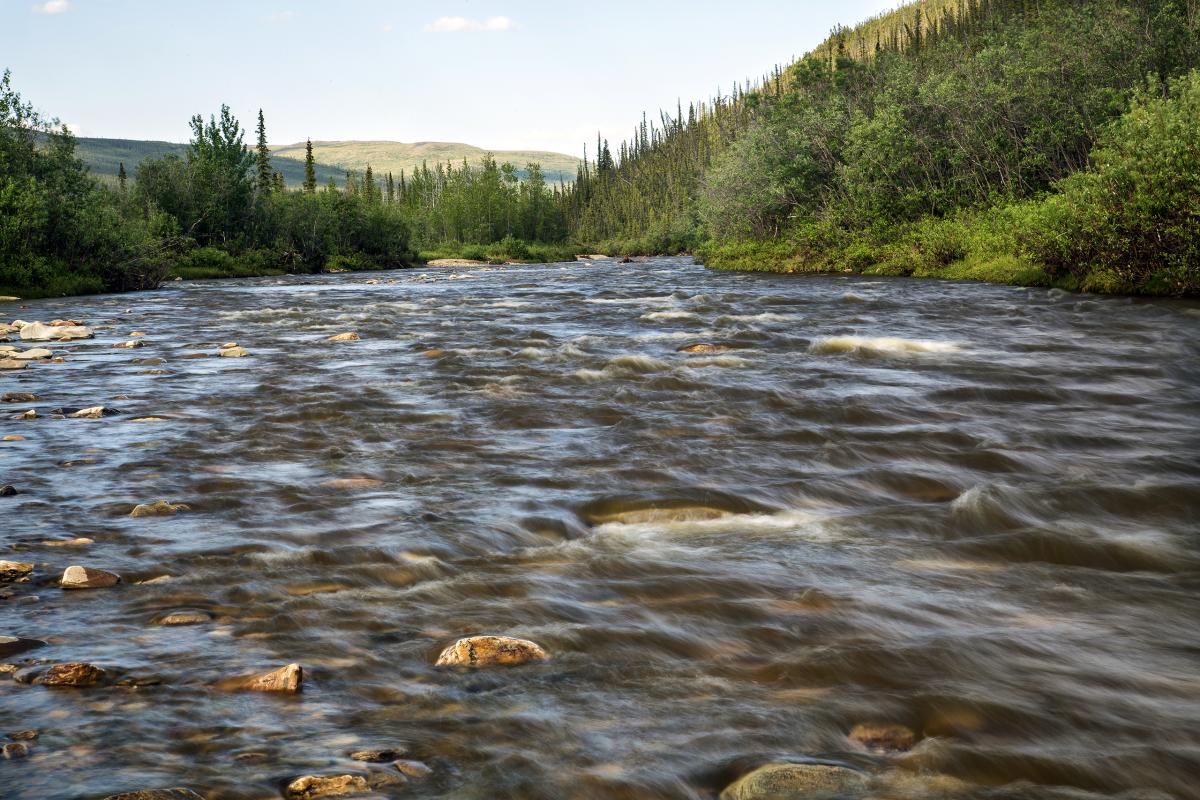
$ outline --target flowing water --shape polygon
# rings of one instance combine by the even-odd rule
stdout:
[[[0,733],[39,728],[29,759],[0,761],[0,797],[25,799],[92,798],[137,788],[186,785],[210,798],[274,798],[298,774],[367,773],[350,750],[401,745],[434,772],[377,795],[426,798],[713,798],[735,777],[767,761],[836,762],[871,774],[870,798],[1200,798],[1200,305],[949,282],[713,273],[681,258],[635,264],[600,263],[172,284],[158,292],[5,305],[5,319],[73,318],[106,327],[92,340],[53,346],[67,360],[0,375],[4,391],[35,392],[38,401],[4,404],[0,434],[0,479],[22,492],[0,500],[0,558],[36,563],[32,582],[1,585],[0,632],[49,644],[2,660],[17,664],[87,660],[109,671],[107,686],[60,690],[0,679]],[[460,636],[487,633],[532,638],[551,654],[545,663],[476,672],[434,667],[439,651]],[[223,692],[216,683],[292,663],[304,665],[307,684],[298,696]],[[902,723],[921,740],[907,753],[867,753],[845,735],[862,722]],[[115,588],[65,593],[56,580],[70,563],[109,569],[124,576]],[[159,498],[191,507],[169,518],[130,518],[132,506]],[[123,413],[94,420],[56,418],[51,411],[103,404]],[[156,623],[173,611],[206,611],[212,622],[177,628]],[[247,358],[187,358],[232,340],[251,352]],[[142,349],[112,349],[135,329],[146,333]],[[362,341],[329,343],[325,337],[352,329]],[[10,419],[31,406],[41,419]],[[699,342],[718,352],[679,352]],[[79,536],[93,544],[46,545]]]

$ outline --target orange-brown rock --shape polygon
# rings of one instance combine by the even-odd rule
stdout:
[[[332,342],[351,341],[360,341],[360,336],[355,332],[345,332],[328,337],[326,341]]]
[[[731,349],[728,345],[705,343],[699,343],[685,346],[677,348],[677,352],[686,353],[718,353],[725,352]]]
[[[370,792],[366,779],[360,775],[348,775],[326,776],[309,775],[297,779],[288,784],[285,791],[286,797],[290,800],[312,800],[329,797],[343,797]]]
[[[141,504],[135,506],[129,516],[136,517],[145,517],[168,516],[173,515],[179,511],[184,510],[191,510],[186,504],[173,504],[163,500],[158,500],[151,503]]]
[[[96,685],[105,679],[106,673],[103,669],[91,664],[79,662],[55,664],[32,680],[32,684],[54,687],[84,687]]]
[[[178,788],[141,790],[108,796],[102,800],[205,800],[202,796],[187,788],[177,787]]]
[[[720,800],[835,800],[847,800],[861,796],[865,792],[867,785],[866,777],[860,772],[843,767],[818,764],[801,764],[777,763],[763,766],[747,774],[726,788],[720,795]]]
[[[531,641],[511,637],[485,635],[460,639],[442,651],[436,663],[439,666],[487,667],[520,665],[535,661],[547,660],[548,656],[542,647]]]

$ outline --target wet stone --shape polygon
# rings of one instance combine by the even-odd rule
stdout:
[[[86,687],[96,685],[103,681],[107,673],[101,668],[91,664],[79,662],[74,662],[54,665],[42,673],[33,678],[32,684],[53,687]]]
[[[548,656],[543,648],[531,641],[503,636],[476,636],[460,639],[442,651],[436,663],[437,666],[463,666],[475,668],[481,667],[510,666],[525,664],[530,662],[546,660]]]
[[[395,747],[387,749],[370,749],[357,751],[350,753],[350,758],[359,761],[377,763],[383,763],[396,760],[407,752],[407,749],[403,747]]]
[[[863,723],[854,726],[848,734],[850,740],[870,752],[880,754],[891,752],[900,752],[909,750],[916,744],[916,735],[911,729],[903,725],[887,723]]]
[[[131,517],[156,517],[173,515],[182,510],[191,510],[186,504],[173,504],[163,500],[159,500],[149,503],[139,504],[134,507],[130,513]]]
[[[369,792],[370,790],[366,779],[359,775],[348,775],[326,776],[308,775],[294,780],[287,785],[285,793],[288,800],[308,800],[312,798],[342,797]]]
[[[0,636],[0,657],[7,657],[21,653],[44,646],[46,642],[40,640],[23,638],[8,636]]]
[[[332,342],[351,341],[356,341],[360,340],[360,336],[355,332],[345,332],[328,337],[326,341]]]
[[[7,737],[15,741],[31,741],[39,738],[40,732],[36,729],[29,729],[10,733]]]
[[[166,626],[184,626],[189,625],[204,624],[212,621],[212,617],[208,613],[193,611],[181,611],[169,614],[158,620],[158,624]]]
[[[61,579],[60,584],[63,589],[78,589],[107,588],[115,585],[120,582],[120,576],[114,573],[103,570],[74,565],[66,569]]]
[[[71,411],[59,408],[58,413],[64,413],[71,418],[84,419],[99,419],[108,416],[120,413],[114,409],[108,408],[104,406],[95,406]]]
[[[765,765],[749,773],[733,783],[720,794],[720,800],[848,800],[859,797],[865,792],[867,785],[866,777],[860,772],[843,767],[814,764],[792,764],[781,763]]]
[[[4,560],[0,562],[0,582],[11,582],[20,578],[30,575],[35,567],[32,563],[11,561]]]
[[[25,758],[29,755],[30,749],[28,745],[23,742],[11,742],[3,745],[2,750],[4,759],[12,760]]]
[[[677,349],[677,352],[693,354],[711,354],[727,352],[731,349],[728,345],[708,343],[698,343],[690,345],[686,345]]]
[[[139,339],[131,339],[126,341],[113,344],[112,348],[129,349],[140,348],[145,346],[145,342]]]
[[[34,402],[38,399],[37,396],[31,393],[17,392],[7,392],[0,398],[0,402],[9,403],[17,403]]]
[[[265,674],[247,678],[237,678],[222,682],[220,687],[228,690],[291,693],[299,692],[302,688],[303,676],[303,669],[299,664],[294,663]]]
[[[222,349],[218,352],[220,357],[231,358],[238,358],[250,355],[249,351],[239,346],[235,346]]]
[[[0,497],[9,497],[16,496],[20,493],[14,486],[5,484],[7,485],[0,485]]]
[[[392,764],[399,772],[410,778],[420,779],[430,776],[433,771],[428,765],[423,762],[415,760],[397,760]]]

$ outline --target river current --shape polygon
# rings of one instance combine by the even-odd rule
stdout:
[[[26,759],[0,760],[0,798],[74,800],[151,787],[186,786],[213,800],[267,800],[300,774],[369,774],[350,751],[388,746],[428,765],[432,774],[376,789],[376,796],[427,798],[713,798],[735,778],[764,763],[792,761],[847,765],[871,776],[867,798],[1139,799],[1200,798],[1200,305],[954,282],[719,273],[678,258],[623,265],[605,262],[175,283],[153,292],[0,305],[5,321],[72,318],[100,328],[95,339],[50,346],[63,361],[0,374],[1,389],[38,398],[0,405],[0,446],[0,480],[21,493],[0,499],[0,558],[36,564],[30,582],[0,584],[0,633],[47,643],[0,660],[19,666],[85,660],[109,672],[104,686],[60,690],[0,677],[0,735],[37,728]],[[535,640],[550,656],[544,663],[470,672],[433,664],[457,637],[495,633]],[[307,681],[296,696],[221,691],[221,680],[265,671],[299,661]],[[860,723],[899,723],[916,734],[912,749],[872,753],[846,737]],[[73,563],[121,574],[113,588],[64,592],[57,579]],[[161,499],[189,507],[170,517],[131,518],[132,506]],[[64,418],[53,411],[102,405],[119,412],[99,419]],[[182,627],[158,624],[175,612],[204,612],[211,621]],[[245,358],[215,357],[228,341],[249,351]],[[143,331],[139,349],[111,347]],[[352,330],[360,341],[325,341]]]

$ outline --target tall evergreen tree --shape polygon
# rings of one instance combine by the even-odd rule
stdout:
[[[257,134],[257,140],[255,158],[258,191],[265,194],[270,192],[274,184],[273,173],[270,163],[270,153],[267,143],[264,114],[261,108],[258,113]]]
[[[306,141],[305,166],[305,177],[303,187],[304,191],[309,194],[315,193],[316,189],[316,177],[312,143],[311,138]]]
[[[119,188],[122,194],[126,193],[127,185],[127,173],[123,162],[119,162],[118,178]]]

